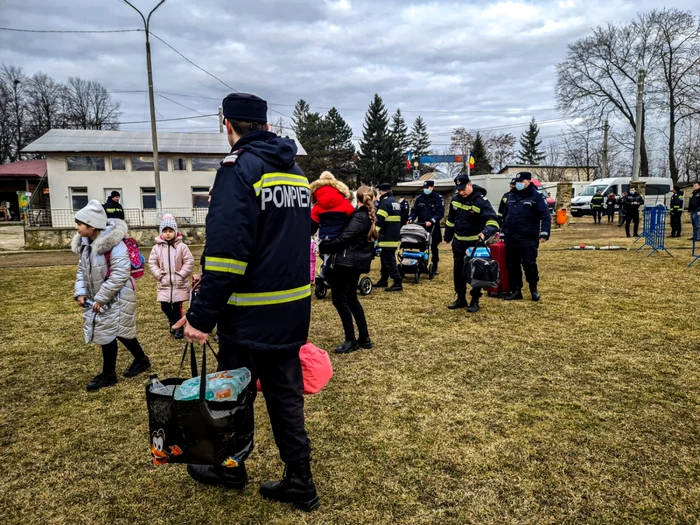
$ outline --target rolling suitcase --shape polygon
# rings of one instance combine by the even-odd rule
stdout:
[[[493,288],[486,288],[485,290],[490,297],[501,297],[506,293],[510,291],[509,278],[506,262],[505,246],[502,240],[489,246],[492,258],[498,262],[500,273],[500,280],[498,286]]]

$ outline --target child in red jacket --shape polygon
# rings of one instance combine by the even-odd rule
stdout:
[[[311,236],[318,232],[320,240],[333,239],[340,234],[348,218],[355,210],[350,201],[350,190],[343,182],[337,180],[332,173],[326,171],[321,174],[319,179],[310,185],[311,199],[314,204],[311,211],[312,225]],[[322,278],[328,256],[324,254],[322,272],[318,275]]]

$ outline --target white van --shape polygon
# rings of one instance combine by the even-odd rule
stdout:
[[[574,217],[579,217],[591,214],[590,201],[598,189],[607,200],[608,193],[613,193],[618,197],[624,192],[629,192],[631,177],[621,177],[619,178],[612,178],[598,179],[593,181],[576,197],[572,199],[571,214]],[[653,205],[660,203],[668,206],[672,194],[673,182],[671,178],[649,177],[642,177],[638,180],[646,182],[646,188],[645,205]]]

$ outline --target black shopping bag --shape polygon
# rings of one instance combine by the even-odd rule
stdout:
[[[206,387],[206,346],[203,347],[199,400],[181,401],[173,399],[174,389],[186,380],[182,378],[165,379],[160,382],[167,387],[173,385],[172,391],[168,396],[152,392],[150,383],[146,388],[146,396],[149,418],[150,448],[154,464],[183,463],[235,467],[249,455],[253,448],[254,423],[252,402],[255,385],[251,383],[235,401],[207,401],[205,397]],[[194,344],[184,346],[183,363],[189,348],[191,360],[192,377],[197,375]]]
[[[488,258],[475,256],[478,248],[480,241],[491,254],[485,242],[480,240],[472,249],[471,256],[467,255],[464,262],[463,276],[472,287],[477,288],[493,288],[497,287],[500,279],[500,272],[498,262],[489,256]]]

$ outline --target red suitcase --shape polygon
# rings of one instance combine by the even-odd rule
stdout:
[[[500,275],[500,281],[497,288],[487,288],[486,291],[489,296],[496,297],[501,297],[506,293],[510,291],[509,278],[506,263],[505,246],[502,240],[489,246],[489,249],[491,254],[491,258],[498,262]]]

